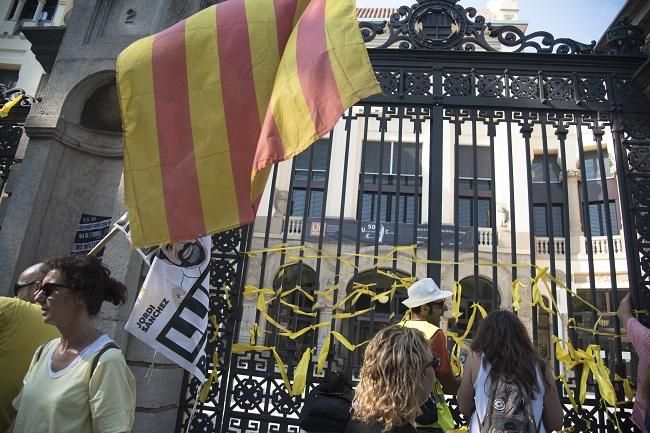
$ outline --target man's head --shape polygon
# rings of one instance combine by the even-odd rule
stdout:
[[[201,242],[197,240],[198,241],[179,242],[168,244],[161,246],[159,252],[159,257],[171,264],[185,268],[197,266],[204,262],[207,254]]]
[[[14,293],[17,298],[34,303],[34,296],[37,286],[40,284],[46,273],[47,269],[44,263],[37,263],[37,264],[30,266],[21,273],[14,287]]]
[[[419,318],[437,326],[439,325],[441,317],[447,309],[445,300],[453,295],[451,292],[441,290],[431,278],[425,278],[414,283],[408,290],[408,298],[401,302],[407,307],[410,308],[415,315]]]

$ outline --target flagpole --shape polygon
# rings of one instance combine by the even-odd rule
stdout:
[[[119,232],[120,232],[120,229],[115,226],[113,226],[107,235],[103,237],[93,249],[89,252],[88,251],[88,255],[95,256],[98,254],[101,249],[105,247],[108,242]]]

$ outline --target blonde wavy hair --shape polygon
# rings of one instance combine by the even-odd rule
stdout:
[[[433,359],[422,331],[414,329],[396,326],[390,326],[379,331],[370,341],[365,351],[363,364],[360,373],[360,381],[355,390],[354,418],[366,423],[377,423],[384,426],[384,431],[389,431],[394,427],[414,420],[420,413],[422,394],[421,388],[427,366]]]

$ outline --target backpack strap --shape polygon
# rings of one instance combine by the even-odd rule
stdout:
[[[36,351],[36,357],[35,361],[38,362],[45,348],[52,340],[49,340],[39,346]]]
[[[541,426],[543,419],[543,411],[542,409],[542,414],[540,415],[540,419],[536,427],[535,433],[539,433],[541,428]],[[533,420],[534,418],[534,413],[533,415]]]
[[[95,356],[92,362],[90,372],[90,376],[91,378],[97,366],[101,356],[108,350],[114,348],[119,349],[119,346],[115,343],[111,341],[99,350],[97,354]]]
[[[36,362],[38,362],[39,361],[43,351],[47,343],[44,343],[38,347],[36,354]]]

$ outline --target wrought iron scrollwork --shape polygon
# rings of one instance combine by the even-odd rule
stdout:
[[[386,48],[397,47],[402,49],[455,50],[473,51],[477,49],[488,51],[498,51],[485,36],[492,38],[504,47],[515,48],[515,52],[529,50],[539,53],[574,54],[592,54],[596,43],[585,44],[568,38],[555,38],[548,32],[537,32],[527,35],[519,28],[511,25],[494,27],[472,7],[465,8],[458,4],[458,0],[417,0],[418,3],[410,7],[402,6],[390,18],[388,22],[360,22],[359,26],[365,42],[372,42],[378,39],[378,35],[389,34],[376,48]]]
[[[485,40],[485,18],[477,14],[477,10],[471,7],[465,8],[457,4],[458,0],[418,0],[418,4],[411,7],[403,6],[399,8],[397,12],[391,16],[388,25],[388,38],[377,48],[387,48],[397,45],[403,49],[458,50],[472,51],[479,47],[486,50],[493,50]],[[383,34],[385,23],[361,22],[360,26],[365,42],[373,41],[378,34]]]
[[[541,53],[570,54],[591,54],[596,44],[595,40],[588,44],[581,43],[571,39],[565,38],[555,39],[550,33],[542,31],[535,32],[527,35],[519,28],[513,25],[493,27],[488,23],[489,36],[497,38],[498,42],[504,46],[512,48],[516,47],[515,52],[520,52],[531,48],[534,52]]]
[[[360,31],[363,38],[364,42],[368,42],[372,41],[376,38],[378,34],[383,34],[386,25],[386,21],[382,21],[380,22],[360,22],[359,25]]]
[[[623,17],[608,29],[605,35],[608,48],[608,54],[615,55],[641,55],[641,49],[645,43],[644,33],[642,28],[631,24],[629,17]]]
[[[23,89],[17,88],[8,88],[4,85],[0,83],[0,106],[1,106],[17,97],[18,96],[22,96],[22,98],[18,104],[18,106],[22,107],[28,110],[38,99],[34,97],[27,94]]]

